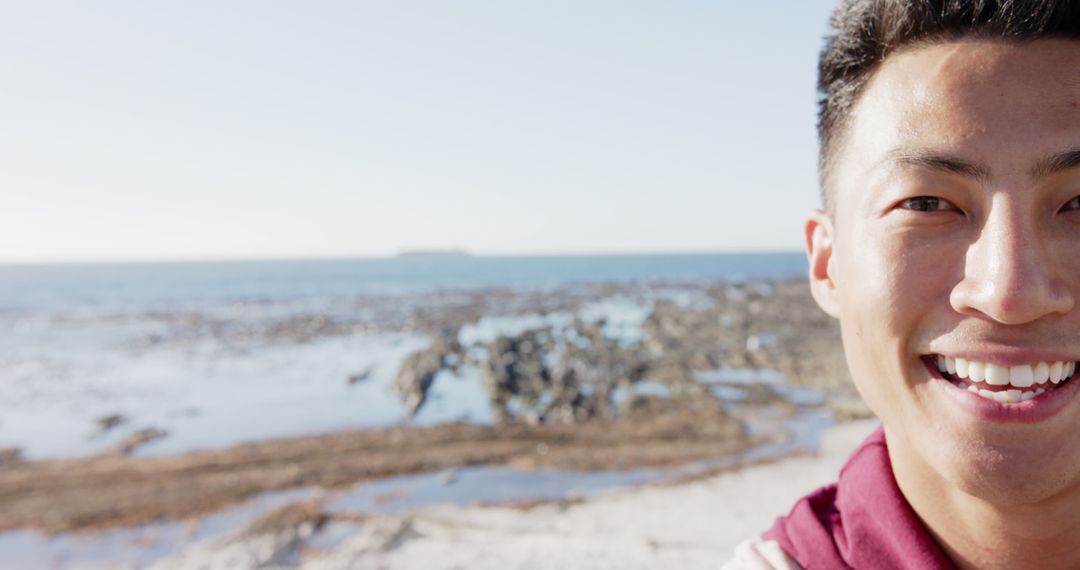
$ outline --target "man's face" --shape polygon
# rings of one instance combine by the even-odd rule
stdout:
[[[812,214],[807,229],[813,291],[821,306],[840,319],[848,364],[859,391],[885,423],[891,453],[971,494],[1002,504],[1034,502],[1080,486],[1080,380],[1056,383],[1045,378],[1057,368],[1067,373],[1080,352],[1080,42],[1042,40],[1026,44],[980,41],[956,42],[913,48],[890,56],[874,75],[854,109],[845,145],[839,151],[831,179],[833,212]],[[942,356],[970,370],[949,373],[950,362]]]

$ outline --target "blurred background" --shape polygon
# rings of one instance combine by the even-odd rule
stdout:
[[[814,448],[822,427],[868,414],[847,382],[836,326],[813,305],[805,286],[802,217],[816,205],[815,64],[832,1],[775,4],[738,2],[467,2],[11,2],[0,22],[0,507],[0,557],[23,567],[104,566],[143,567],[302,503],[300,520],[320,528],[306,543],[315,558],[358,527],[354,519],[433,504],[564,500],[620,486],[683,477]]]

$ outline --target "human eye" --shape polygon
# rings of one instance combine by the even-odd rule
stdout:
[[[1078,196],[1073,198],[1064,204],[1061,209],[1062,212],[1067,211],[1075,211],[1080,210],[1080,196]]]
[[[899,202],[898,206],[903,209],[921,212],[934,212],[959,210],[953,204],[946,200],[941,198],[930,196],[918,196],[905,199]]]

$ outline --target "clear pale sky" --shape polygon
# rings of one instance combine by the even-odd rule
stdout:
[[[480,254],[604,253],[800,249],[803,214],[817,205],[814,70],[832,0],[775,3],[736,1],[347,1],[295,2],[233,1],[8,2],[0,19],[0,262],[383,256],[410,249],[462,248]]]

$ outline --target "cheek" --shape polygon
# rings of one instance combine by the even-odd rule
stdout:
[[[963,273],[964,246],[955,239],[946,239],[950,236],[914,230],[876,232],[866,229],[850,241],[850,255],[845,256],[846,271],[857,277],[847,283],[854,310],[860,312],[852,317],[866,322],[872,329],[897,340],[904,340],[912,337],[929,316],[948,311],[948,295]]]
[[[845,242],[837,259],[837,282],[840,304],[840,318],[844,343],[849,365],[860,391],[873,407],[907,384],[908,368],[918,365],[916,349],[929,332],[938,308],[947,307],[948,293],[954,272],[947,258],[939,248],[916,243],[902,235],[878,234],[864,231]]]
[[[1078,252],[1080,248],[1080,212],[1072,212],[1066,221],[1056,226],[1048,239],[1053,245],[1050,251],[1050,261],[1057,269],[1056,274],[1065,279],[1076,297],[1080,299],[1080,256]]]
[[[852,240],[850,254],[842,257],[840,269],[841,307],[842,319],[856,325],[861,336],[868,335],[902,340],[910,335],[921,313],[925,312],[929,300],[946,288],[948,272],[930,248],[912,249],[899,240],[867,236],[860,240]]]

